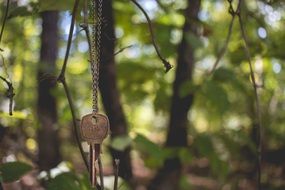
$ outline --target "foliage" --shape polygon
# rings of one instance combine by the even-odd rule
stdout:
[[[49,181],[47,189],[50,190],[85,190],[92,189],[88,180],[88,178],[83,178],[81,179],[78,177],[73,173],[62,173]],[[61,182],[65,181],[64,182],[64,183]]]
[[[178,156],[185,168],[194,168],[193,174],[216,180],[220,185],[234,187],[235,181],[230,177],[240,173],[244,174],[240,180],[248,181],[245,174],[250,173],[256,153],[255,133],[254,128],[256,120],[252,84],[249,75],[249,69],[241,38],[238,21],[234,21],[232,36],[226,51],[214,73],[209,73],[225,41],[231,16],[228,12],[229,2],[220,0],[202,1],[202,8],[198,17],[199,38],[190,33],[186,34],[187,43],[190,43],[195,50],[195,66],[192,80],[186,81],[180,88],[179,96],[184,97],[190,94],[194,94],[194,103],[189,114],[188,131],[189,147],[175,148],[164,148],[164,142],[167,130],[172,91],[172,85],[175,74],[174,70],[165,75],[153,48],[147,28],[147,24],[141,13],[125,0],[115,0],[113,5],[116,22],[116,50],[132,45],[116,56],[116,69],[123,107],[130,127],[130,136],[117,137],[106,145],[118,150],[124,150],[130,145],[133,149],[134,159],[143,162],[144,167],[154,172],[161,167],[166,159]],[[61,37],[58,64],[59,69],[64,54],[72,4],[72,0],[50,1],[41,0],[37,2],[29,0],[27,4],[13,3],[9,13],[9,17],[1,45],[1,54],[5,60],[6,69],[0,60],[0,75],[5,76],[6,71],[11,74],[16,91],[15,102],[15,114],[12,119],[7,113],[7,99],[4,94],[6,87],[0,84],[1,123],[12,135],[21,130],[25,139],[23,146],[33,154],[37,154],[36,136],[38,125],[35,108],[37,83],[36,78],[36,71],[38,63],[40,26],[38,16],[40,11],[53,10],[66,11],[61,13],[60,30]],[[243,17],[256,77],[260,88],[258,89],[261,101],[263,132],[266,140],[263,144],[265,152],[282,149],[285,145],[283,140],[285,136],[284,85],[284,50],[285,46],[284,21],[284,2],[273,0],[271,5],[264,1],[245,1]],[[175,65],[177,57],[177,49],[182,37],[182,30],[185,19],[182,11],[186,6],[186,0],[181,1],[153,1],[140,1],[152,18],[156,39],[163,55]],[[78,116],[90,111],[91,97],[91,82],[85,34],[77,27],[72,46],[69,66],[67,70],[67,80],[71,85],[71,93],[77,108]],[[82,163],[78,156],[77,149],[73,142],[70,126],[71,118],[66,100],[61,87],[54,91],[58,101],[59,119],[58,127],[62,145],[63,158],[73,163],[74,167],[79,168]],[[48,189],[89,189],[86,177],[70,172],[59,175],[48,182]],[[0,165],[4,183],[16,180],[31,169],[27,165],[17,162]],[[280,178],[285,175],[281,172],[274,180],[264,179],[264,183],[285,187]],[[186,170],[181,180],[182,189],[190,188]],[[274,173],[272,168],[271,163],[264,166],[265,175]],[[205,165],[200,169],[195,163],[205,159]],[[12,152],[21,160],[23,156],[18,152]],[[82,19],[78,14],[78,25]],[[3,0],[0,5],[4,8]],[[9,164],[13,164],[10,169]]]
[[[9,163],[1,164],[0,167],[1,181],[8,183],[11,182],[21,179],[19,178],[28,172],[32,170],[32,167],[29,165],[25,163],[21,162],[7,162]]]

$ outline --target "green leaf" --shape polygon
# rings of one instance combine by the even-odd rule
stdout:
[[[204,133],[200,133],[202,134],[197,135],[194,140],[193,145],[193,147],[196,147],[199,152],[202,156],[206,156],[206,157],[213,154],[214,150],[214,149],[211,136],[207,134]]]
[[[236,77],[239,75],[232,70],[227,68],[221,67],[215,71],[213,76],[213,80],[216,81],[223,83],[228,83],[232,86],[238,90],[243,91],[245,90],[245,88],[241,80]]]
[[[192,83],[194,82],[190,81],[186,81],[180,86],[179,93],[180,97],[182,97],[182,98],[194,92],[198,89],[198,86]]]
[[[4,181],[2,175],[0,171],[0,183],[2,183]]]
[[[63,1],[55,0],[39,0],[39,5],[40,11],[56,10],[60,10],[62,11],[67,10],[71,10],[74,4],[74,0],[61,0]]]
[[[144,136],[140,134],[138,134],[134,140],[135,144],[137,148],[141,153],[145,162],[145,163],[148,167],[155,168],[160,167],[163,165],[165,158],[169,155],[169,151],[166,150],[162,148],[158,145],[154,143],[148,139]]]
[[[23,119],[21,120],[27,119],[30,115],[22,111],[13,111],[13,115],[12,116],[5,112],[0,112],[0,118],[16,119]]]
[[[154,103],[153,101],[154,108],[156,112],[161,111],[162,111],[167,113],[169,109],[170,105],[171,89],[169,84],[162,80],[161,79],[158,83],[160,84],[158,88],[155,93]]]
[[[95,188],[92,188],[89,177],[89,173],[86,172],[82,175],[80,175],[78,181],[79,179],[79,182],[81,190],[90,190]]]
[[[191,190],[192,188],[191,183],[190,185],[189,177],[186,175],[182,175],[184,176],[181,176],[179,183],[179,189],[182,190]]]
[[[229,169],[228,163],[220,159],[218,154],[216,152],[214,153],[213,154],[209,156],[210,166],[212,171],[214,175],[218,177],[222,180],[225,179],[228,173]]]
[[[189,149],[187,148],[180,148],[178,152],[179,157],[182,163],[189,164],[190,164],[193,158],[193,157]]]
[[[79,181],[77,177],[74,173],[69,172],[67,173],[63,173],[57,176],[53,179],[48,182],[48,186],[47,189],[50,190],[82,190],[80,186],[80,185]]]
[[[222,67],[218,68],[214,73],[214,76],[212,77],[216,80],[221,81],[233,81],[231,80],[236,79],[235,74],[232,70]]]
[[[123,151],[128,147],[131,145],[132,139],[128,136],[119,136],[121,137],[116,137],[112,140],[111,145],[112,148],[119,151]]]
[[[214,141],[213,137],[208,134],[204,133],[198,134],[195,138],[192,146],[196,148],[201,156],[207,157],[209,160],[212,174],[223,179],[225,178],[229,170],[228,163],[224,161],[220,158],[221,155],[215,150]]]
[[[188,44],[189,44],[195,49],[202,47],[203,47],[203,43],[201,39],[197,36],[192,33],[188,32],[190,33],[187,33],[185,37],[186,37],[186,40]]]
[[[11,19],[9,18],[20,17],[31,16],[38,12],[39,5],[37,4],[39,3],[30,3],[29,5],[25,6],[21,6],[11,7],[9,13],[8,18]]]
[[[207,105],[208,108],[213,109],[213,112],[218,112],[216,113],[222,114],[226,112],[229,109],[230,105],[227,92],[218,82],[212,81],[207,81],[203,86],[203,94],[205,98]]]
[[[7,163],[1,164],[0,168],[1,176],[2,179],[4,180],[2,181],[8,183],[21,179],[19,178],[28,172],[32,170],[32,166],[29,165],[25,163],[21,162],[9,162]]]
[[[155,27],[155,31],[157,42],[159,47],[161,47],[160,50],[163,56],[168,57],[173,56],[176,51],[175,47],[170,41],[172,33],[172,26],[164,25],[163,25],[156,23]],[[163,47],[167,47],[168,48],[163,48]]]
[[[27,7],[21,6],[22,7],[18,7],[12,10],[9,15],[9,18],[20,16],[28,16],[32,15],[32,12],[28,11]]]

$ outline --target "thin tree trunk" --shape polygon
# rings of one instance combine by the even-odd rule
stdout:
[[[105,109],[110,121],[111,133],[111,138],[114,139],[115,137],[126,136],[128,133],[128,128],[125,116],[122,107],[120,100],[120,96],[119,91],[117,86],[116,75],[116,71],[114,53],[115,45],[114,22],[113,10],[112,5],[112,0],[103,0],[103,13],[104,23],[102,35],[102,63],[100,67],[100,78],[99,85],[102,96],[102,98]],[[130,151],[130,147],[123,151],[118,151],[110,148],[113,159],[120,159],[119,172],[119,176],[120,176],[132,184],[132,179],[133,177],[131,164]]]
[[[37,109],[39,121],[40,128],[38,131],[39,161],[39,170],[48,170],[54,167],[61,161],[61,157],[59,147],[59,142],[57,125],[57,118],[56,99],[52,92],[55,88],[55,81],[52,81],[49,76],[53,76],[55,72],[57,55],[58,51],[58,26],[57,24],[59,15],[57,11],[49,11],[41,13],[42,21],[41,48],[40,51],[40,60],[38,72],[38,96]]]
[[[200,7],[200,0],[188,0],[188,6],[185,11],[185,22],[183,30],[183,37],[181,42],[178,48],[178,55],[177,62],[176,75],[175,80],[173,84],[173,93],[171,105],[170,115],[170,119],[168,129],[166,144],[167,147],[185,147],[188,145],[187,138],[188,117],[187,116],[190,109],[193,103],[194,94],[190,94],[182,98],[179,93],[181,87],[184,82],[192,80],[192,76],[195,62],[194,57],[194,48],[189,40],[189,35],[197,36],[198,25],[197,18]],[[175,190],[179,189],[179,180],[181,176],[182,165],[178,157],[174,157],[176,158],[169,159],[164,163],[164,167],[159,171],[155,179],[154,179],[148,189],[154,189]]]

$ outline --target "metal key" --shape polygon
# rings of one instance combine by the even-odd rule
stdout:
[[[91,113],[91,114],[86,115],[82,118],[80,126],[81,136],[83,140],[87,141],[90,147],[90,166],[89,170],[91,183],[94,188],[96,185],[96,161],[98,158],[101,150],[101,145],[103,141],[107,136],[109,131],[109,122],[108,117],[102,114],[95,113]]]

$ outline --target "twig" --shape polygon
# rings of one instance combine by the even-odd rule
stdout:
[[[67,45],[66,52],[63,65],[60,73],[57,79],[58,82],[62,83],[66,96],[68,100],[69,105],[72,116],[74,132],[75,133],[76,141],[80,150],[81,155],[83,159],[85,165],[88,170],[89,170],[87,158],[85,157],[82,145],[81,145],[76,117],[74,105],[73,103],[69,89],[65,79],[65,73],[68,61],[70,49],[72,41],[72,39],[75,23],[75,19],[79,3],[79,0],[75,0],[74,6],[72,12],[72,18],[70,27],[69,31],[69,35]]]
[[[11,81],[10,77],[9,79],[9,74],[7,68],[5,64],[5,60],[3,55],[0,53],[0,56],[2,61],[2,65],[5,73],[9,80]]]
[[[168,11],[169,13],[169,11],[166,6],[163,5],[160,0],[155,0],[156,2],[163,11],[167,13]]]
[[[229,43],[231,38],[233,29],[234,21],[238,12],[239,12],[238,7],[235,11],[232,4],[233,0],[228,0],[229,4],[229,13],[231,14],[232,18],[229,26],[227,35],[226,40],[223,47],[222,48],[218,54],[218,56],[212,68],[209,73],[209,74],[213,74],[215,71],[218,65],[225,54]]]
[[[144,15],[147,21],[149,29],[151,36],[151,40],[154,47],[158,56],[164,65],[165,69],[166,69],[165,72],[168,72],[172,67],[172,66],[161,54],[157,44],[156,43],[154,34],[152,24],[150,19],[148,15],[142,6],[135,0],[131,0],[141,11]]]
[[[211,70],[210,69],[210,74],[213,74],[216,69],[222,58],[226,52],[232,33],[233,25],[235,18],[235,14],[234,17],[233,15],[230,23],[228,32],[226,40],[223,47],[222,48],[218,54],[218,56]]]
[[[133,45],[129,45],[129,46],[124,47],[120,49],[116,52],[115,51],[114,56],[118,55],[119,54],[125,50],[130,48],[134,46]]]
[[[4,30],[8,15],[9,6],[10,4],[10,0],[7,0],[6,6],[5,13],[2,24],[0,35],[0,43],[1,43]]]
[[[3,54],[0,54],[2,61],[5,73],[6,73],[8,80],[5,78],[1,76],[0,77],[3,81],[7,84],[8,88],[6,92],[7,99],[8,97],[9,99],[9,115],[12,116],[13,114],[13,99],[15,95],[14,90],[14,88],[12,82],[10,82],[11,80],[7,71],[7,69],[5,65],[4,58],[2,55]]]
[[[103,173],[103,169],[101,157],[100,155],[98,159],[99,170],[100,184],[101,188],[104,190],[104,180]]]
[[[86,24],[87,27],[88,21],[88,4],[87,0],[84,0],[83,9],[83,23]]]
[[[88,27],[88,23],[87,8],[88,7],[87,2],[88,1],[84,0],[83,15],[83,23],[79,26],[83,29],[81,30],[84,30],[87,40],[89,49],[89,60],[91,60],[91,43],[90,32]]]
[[[117,190],[118,188],[118,183],[119,169],[120,160],[118,159],[116,159],[114,160],[115,164],[115,169],[114,176],[115,176],[114,183],[114,190]]]
[[[69,35],[67,45],[66,51],[64,59],[64,62],[62,67],[61,72],[58,78],[59,82],[61,79],[62,78],[64,78],[65,73],[68,60],[69,56],[69,54],[71,46],[73,34],[75,24],[75,20],[78,7],[79,3],[79,0],[75,0],[75,1],[72,13],[72,18],[70,27],[69,31]]]
[[[0,76],[1,79],[6,83],[8,87],[7,92],[7,94],[6,94],[9,99],[9,115],[13,116],[13,100],[14,94],[15,96],[14,89],[12,83],[13,82],[10,82],[6,79],[4,77]],[[4,30],[8,16],[9,7],[10,3],[10,0],[7,0],[5,12],[4,17],[2,23],[2,25],[0,35],[0,45],[2,40]],[[6,69],[3,56],[1,54],[2,61],[4,68],[5,71],[7,75],[9,80],[11,81],[11,80]],[[0,51],[4,51],[1,49],[0,47]]]
[[[8,81],[8,80],[1,76],[0,77],[1,81],[2,80],[7,84],[8,88],[6,92],[7,99],[8,97],[9,99],[9,115],[11,115],[12,117],[13,113],[13,100],[14,94],[15,96],[14,89],[12,83]]]
[[[249,45],[244,26],[241,16],[240,12],[238,15],[238,18],[240,26],[241,33],[243,40],[244,44],[244,48],[250,69],[250,75],[253,85],[254,94],[256,102],[256,112],[257,122],[256,126],[257,134],[257,160],[258,164],[257,173],[257,185],[259,190],[261,190],[261,180],[262,154],[262,144],[261,146],[262,138],[262,132],[261,111],[260,102],[258,94],[258,88],[255,77],[252,63],[251,58],[250,50],[249,49]],[[240,7],[242,2],[242,0],[239,0],[238,10],[241,11]]]
[[[0,79],[2,79],[8,86],[9,88],[10,82],[8,80],[1,76],[0,75]]]
[[[83,159],[85,165],[88,170],[89,170],[87,158],[84,155],[84,151],[80,141],[79,133],[78,128],[76,117],[75,110],[71,96],[68,86],[65,80],[65,78],[64,78],[60,80],[64,88],[66,96],[68,100],[69,105],[72,116],[73,126],[74,131],[77,143],[80,150],[81,155]]]
[[[129,46],[124,47],[120,49],[116,52],[114,53],[114,57],[121,53],[125,50],[129,48],[133,47],[133,45],[129,45]],[[109,62],[113,57],[109,57],[111,58],[107,59],[106,63],[107,62]]]

